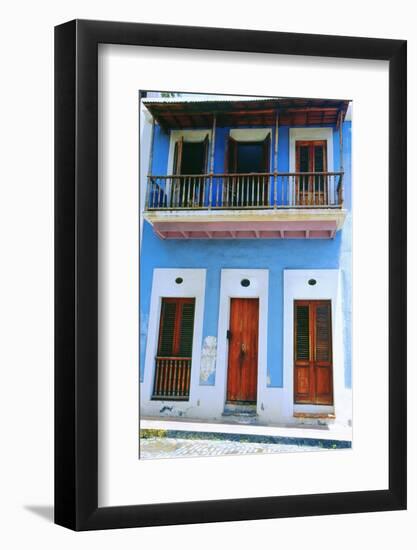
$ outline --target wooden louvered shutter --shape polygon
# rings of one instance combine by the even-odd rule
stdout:
[[[209,171],[209,134],[207,134],[204,140],[204,166],[202,172],[203,173],[208,173]]]
[[[330,405],[333,404],[333,376],[332,353],[332,335],[331,302],[327,300],[313,300],[309,301],[295,301],[294,306],[294,399],[295,403]]]
[[[194,323],[195,298],[163,298],[162,300],[158,347],[158,357],[192,357],[192,347]]]
[[[310,356],[309,347],[309,305],[298,305],[296,308],[296,360],[309,360]]]
[[[316,350],[316,361],[322,361],[327,362],[331,360],[330,353],[331,336],[330,325],[330,305],[328,304],[316,305],[316,336],[315,340]]]
[[[294,311],[294,360],[294,401],[297,403],[303,403],[310,402],[311,397],[312,376],[310,370],[310,353],[311,349],[310,340],[310,306],[308,302],[295,302]]]
[[[173,356],[174,335],[175,331],[176,309],[176,303],[171,301],[167,301],[163,298],[161,311],[160,330],[158,352],[158,356],[164,357],[164,356]]]
[[[268,173],[270,170],[271,134],[269,133],[263,142],[263,171]],[[268,196],[269,192],[269,188],[268,184],[269,182],[269,177],[264,176],[263,181],[263,189],[262,198],[264,206],[269,204]]]
[[[263,163],[264,167],[263,171],[265,172],[269,172],[270,170],[270,160],[271,140],[271,134],[268,134],[268,135],[263,142]]]
[[[173,167],[173,174],[176,175],[181,175],[182,158],[184,139],[182,136],[178,141],[175,142],[174,154]]]
[[[315,349],[314,360],[315,388],[315,400],[316,404],[332,404],[333,400],[332,360],[332,346],[331,323],[331,305],[330,301],[322,301],[314,303],[314,345]]]
[[[226,173],[236,173],[237,167],[237,142],[233,137],[229,137],[227,145],[225,166],[226,164]]]
[[[227,142],[225,158],[225,173],[231,174],[236,173],[237,169],[237,141],[229,135]],[[227,205],[231,206],[236,205],[236,195],[235,186],[236,182],[235,178],[225,178],[223,186],[223,205]]]
[[[191,357],[192,353],[193,332],[194,322],[194,301],[189,303],[182,303],[182,311],[180,328],[179,349],[179,355],[183,357]]]

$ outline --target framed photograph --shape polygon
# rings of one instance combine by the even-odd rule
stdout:
[[[406,41],[394,40],[76,20],[55,28],[55,253],[56,263],[55,386],[55,523],[76,530],[86,530],[406,509]]]

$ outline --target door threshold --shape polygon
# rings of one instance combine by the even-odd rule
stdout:
[[[241,406],[256,407],[256,402],[254,401],[242,401],[236,400],[234,401],[227,401],[225,402],[225,406]]]
[[[336,417],[335,413],[319,413],[299,412],[294,412],[293,415],[294,418],[318,419],[335,419]]]
[[[244,417],[253,416],[251,417],[257,416],[256,403],[250,402],[226,402],[222,416],[246,416]]]

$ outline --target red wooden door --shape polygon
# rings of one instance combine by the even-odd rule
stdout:
[[[257,386],[258,350],[259,299],[249,298],[231,298],[229,344],[227,398],[227,402],[256,402]]]
[[[294,302],[294,402],[301,404],[310,404],[333,405],[333,378],[331,300],[300,300]]]

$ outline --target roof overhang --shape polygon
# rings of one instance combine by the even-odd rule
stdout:
[[[164,101],[160,99],[144,99],[143,103],[157,122],[165,129],[196,128],[210,127],[216,115],[216,125],[220,127],[229,126],[235,127],[252,125],[261,126],[274,126],[278,112],[280,125],[305,125],[309,126],[328,125],[337,125],[344,117],[349,105],[349,100],[325,99],[277,98],[253,98],[245,100],[224,100],[172,101]]]

